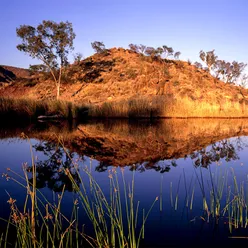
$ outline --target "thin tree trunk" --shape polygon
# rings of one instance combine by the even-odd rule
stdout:
[[[59,100],[60,90],[60,83],[58,81],[57,86],[57,92],[56,99]]]
[[[60,68],[58,81],[57,82],[57,100],[59,100],[60,92],[61,77],[62,71],[62,65]]]

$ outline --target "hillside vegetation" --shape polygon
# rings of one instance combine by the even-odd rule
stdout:
[[[76,104],[89,106],[89,114],[93,116],[124,117],[130,117],[132,109],[136,109],[137,116],[144,117],[240,117],[248,117],[248,92],[245,88],[221,81],[210,74],[207,70],[201,69],[188,62],[178,60],[162,59],[155,57],[144,55],[128,49],[118,48],[106,49],[104,53],[97,53],[83,60],[78,60],[64,68],[61,79],[60,100],[70,101]],[[40,100],[51,100],[56,98],[56,90],[50,76],[44,72],[31,72],[27,70],[23,75],[19,75],[13,67],[7,68],[13,75],[11,80],[3,80],[2,74],[0,74],[0,82],[3,82],[0,88],[0,97],[20,98]],[[137,109],[141,110],[137,115]],[[0,68],[6,68],[2,66]]]

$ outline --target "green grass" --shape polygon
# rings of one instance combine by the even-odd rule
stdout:
[[[202,214],[198,217],[207,223],[214,222],[218,224],[221,220],[228,224],[229,232],[232,233],[234,229],[243,228],[247,228],[248,224],[248,176],[246,176],[246,180],[242,181],[238,181],[233,168],[229,169],[224,169],[218,166],[213,172],[210,164],[208,168],[209,178],[205,174],[203,178],[202,168],[195,169],[195,172],[191,179],[189,186],[186,182],[186,178],[184,172],[183,173],[185,185],[184,186],[186,196],[185,199],[185,204],[182,206],[189,209],[192,214],[200,209],[195,209],[194,204],[195,190],[198,186],[201,193],[202,207]],[[171,206],[175,211],[178,210],[178,196],[180,180],[181,176],[180,175],[178,182],[175,199],[174,200],[172,184],[172,181],[170,185],[170,198]]]
[[[7,169],[7,173],[3,174],[3,177],[16,183],[26,191],[26,198],[22,208],[17,208],[16,201],[9,194],[10,216],[8,220],[1,219],[7,223],[6,232],[0,236],[0,247],[47,247],[57,248],[72,247],[119,247],[138,248],[141,240],[144,236],[145,224],[152,208],[159,199],[156,197],[148,210],[140,209],[140,202],[135,200],[135,171],[131,181],[126,181],[123,170],[121,170],[121,181],[119,181],[117,172],[114,168],[108,173],[109,183],[109,189],[110,197],[105,194],[91,172],[91,166],[81,168],[71,159],[73,166],[73,173],[69,168],[63,170],[72,183],[74,193],[76,197],[74,201],[70,217],[64,215],[62,211],[63,197],[65,188],[63,188],[62,193],[58,195],[57,200],[49,201],[36,186],[36,165],[32,148],[30,142],[30,149],[32,160],[32,165],[23,164],[23,175],[18,174],[10,169]],[[79,227],[79,215],[82,208],[88,217],[93,228],[95,234],[87,235],[83,227]],[[78,175],[79,181],[75,181],[74,173]],[[64,148],[63,142],[59,140],[59,145]],[[65,152],[70,158],[70,155],[65,148]],[[28,139],[28,137],[23,134],[23,138]],[[33,175],[31,180],[28,173]],[[138,217],[143,214],[141,221]]]

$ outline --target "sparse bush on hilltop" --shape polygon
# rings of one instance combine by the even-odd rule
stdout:
[[[106,50],[104,43],[103,42],[95,41],[91,43],[91,45],[94,51],[98,54],[104,54],[104,55],[108,54],[107,48]]]
[[[242,62],[240,63],[236,61],[231,62],[227,62],[224,60],[218,60],[218,56],[215,54],[215,50],[209,51],[210,52],[205,52],[201,50],[199,55],[201,59],[207,66],[208,70],[212,76],[223,81],[227,83],[237,83],[238,80],[242,80],[242,73],[247,65]]]
[[[208,52],[204,52],[202,49],[199,54],[200,58],[207,66],[210,73],[211,73],[211,71],[215,66],[218,56],[216,55],[215,54],[215,50],[210,51]]]
[[[201,63],[197,62],[195,62],[194,65],[199,69],[203,69],[203,67]]]
[[[174,59],[178,59],[181,54],[181,52],[177,51],[178,52],[174,53],[174,49],[165,45],[164,45],[161,47],[153,48],[155,47],[146,46],[141,44],[139,45],[131,43],[129,46],[130,50],[139,54],[150,56],[154,58],[163,58],[167,59],[169,57],[174,55]]]

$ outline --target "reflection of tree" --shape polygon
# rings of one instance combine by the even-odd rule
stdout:
[[[168,160],[164,161],[150,160],[150,161],[142,163],[137,163],[132,165],[128,165],[130,171],[133,171],[144,172],[148,170],[153,170],[157,171],[161,173],[168,172],[170,171],[171,166],[176,167],[177,165],[176,161],[174,160],[170,161]],[[110,165],[103,161],[100,161],[98,166],[96,166],[95,170],[99,172],[103,172],[107,170]]]
[[[36,178],[37,182],[37,188],[47,187],[51,189],[56,192],[60,192],[65,186],[65,190],[72,191],[73,189],[71,181],[65,173],[65,169],[69,169],[75,180],[75,181],[79,183],[79,177],[72,163],[72,158],[74,154],[69,151],[65,152],[63,148],[53,143],[49,142],[41,142],[33,146],[35,150],[43,153],[48,158],[42,161],[38,161],[36,164],[37,169],[37,174]]]
[[[65,173],[65,169],[68,168],[71,172],[76,182],[79,182],[79,177],[72,163],[73,154],[69,151],[65,152],[63,148],[53,143],[47,142],[41,142],[34,146],[35,150],[43,153],[48,158],[43,161],[39,161],[36,163],[37,169],[37,187],[41,188],[43,187],[47,187],[55,191],[61,191],[65,185],[65,190],[71,191],[73,190],[71,182]],[[223,159],[228,162],[230,161],[239,159],[237,152],[241,150],[245,145],[241,138],[237,138],[234,140],[224,140],[214,143],[210,146],[196,151],[189,155],[185,155],[185,158],[190,157],[196,167],[200,166],[206,168],[213,162],[218,162]],[[177,159],[162,160],[161,158],[151,158],[149,161],[127,165],[130,171],[144,172],[148,170],[154,170],[161,173],[169,172],[171,168],[177,166]],[[102,160],[95,168],[96,171],[101,172],[107,171],[111,166],[108,161]]]
[[[138,163],[131,166],[130,165],[130,170],[133,171],[133,170],[141,172],[144,172],[148,170],[154,170],[161,173],[169,172],[171,168],[171,166],[176,167],[177,165],[176,161],[175,160],[169,161],[171,160],[158,161],[154,161],[152,160],[148,162],[145,162],[141,164]]]
[[[211,145],[210,149],[208,150],[205,148],[198,151],[196,151],[190,155],[191,159],[194,161],[194,165],[197,167],[201,166],[202,167],[206,168],[213,162],[218,162],[222,159],[225,159],[226,162],[230,162],[231,160],[235,160],[239,159],[237,152],[237,150],[243,149],[242,148],[240,139],[236,139],[236,148],[234,143],[230,143],[230,141],[228,140],[223,140],[219,142],[217,142]]]
[[[197,167],[202,166],[200,167],[208,168],[209,165],[214,162],[218,162],[223,159],[228,162],[239,159],[237,152],[243,149],[246,145],[239,136],[236,140],[229,141],[231,140],[224,140],[214,143],[210,147],[199,149],[201,150],[196,151],[189,155],[185,155],[185,159],[189,156],[193,161],[194,165]],[[161,173],[170,172],[171,166],[176,167],[177,163],[176,159],[168,160],[154,159],[150,159],[152,160],[141,163],[136,163],[132,165],[127,165],[131,171],[135,171],[144,172],[148,170],[154,170]],[[110,165],[107,162],[101,161],[97,167],[96,166],[96,171],[103,172],[107,170]]]
[[[104,161],[100,161],[98,166],[96,166],[95,170],[98,172],[103,172],[107,170],[110,165],[108,164]]]

